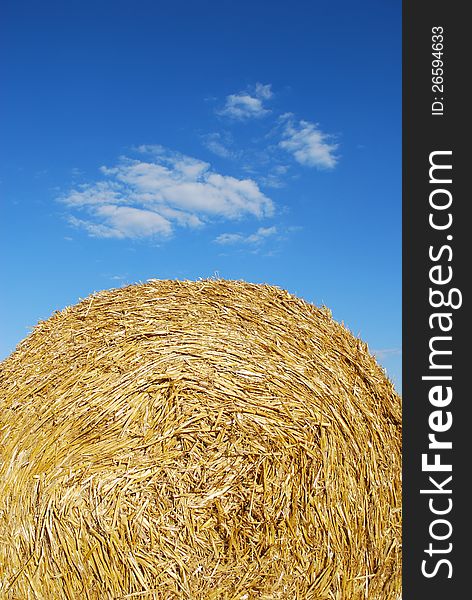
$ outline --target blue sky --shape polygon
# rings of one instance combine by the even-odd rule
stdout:
[[[400,390],[401,380],[401,3],[396,1],[250,1],[70,0],[66,2],[8,0],[4,5],[0,36],[4,96],[1,111],[2,280],[0,357],[6,357],[37,321],[95,291],[153,278],[195,278],[215,276],[276,284],[312,302],[329,306],[336,318],[365,340]]]

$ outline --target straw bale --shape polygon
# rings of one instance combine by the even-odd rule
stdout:
[[[221,280],[151,282],[97,293],[39,323],[33,331],[0,366],[0,598],[23,600],[97,599],[216,600],[318,600],[397,599],[400,591],[401,550],[401,400],[365,344],[332,319],[329,310],[313,306],[276,287]]]

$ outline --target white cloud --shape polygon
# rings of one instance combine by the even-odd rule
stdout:
[[[282,115],[281,119],[284,124],[283,128],[282,141],[279,142],[279,146],[292,154],[297,162],[306,166],[331,169],[336,166],[338,159],[335,153],[338,148],[338,144],[330,143],[331,136],[322,132],[317,125],[308,121],[302,120],[296,123],[290,113]]]
[[[125,237],[142,237],[151,236],[156,234],[169,235],[172,230],[171,222],[159,214],[152,211],[125,206],[104,205],[96,208],[96,215],[104,219],[113,229],[121,234]]]
[[[216,155],[225,158],[229,158],[233,155],[232,151],[228,147],[228,140],[220,133],[214,132],[216,133],[210,133],[204,136],[203,137],[203,142],[206,148]]]
[[[397,356],[401,355],[402,351],[400,348],[388,348],[386,349],[382,349],[372,350],[372,353],[377,359],[382,360],[387,359],[392,356]]]
[[[214,241],[217,243],[222,244],[233,244],[241,242],[244,240],[244,236],[240,234],[234,233],[222,233],[216,237]]]
[[[266,187],[278,189],[282,188],[286,186],[286,177],[290,167],[281,164],[275,166],[265,175],[258,176],[257,179],[260,183]]]
[[[82,207],[88,205],[107,204],[105,203],[115,204],[119,204],[127,201],[122,196],[122,189],[120,185],[112,181],[101,181],[91,185],[89,184],[82,184],[76,189],[71,190],[63,200],[71,207]]]
[[[253,97],[248,94],[232,94],[226,97],[225,107],[221,110],[219,114],[241,120],[252,118],[258,118],[266,115],[269,111],[263,107],[262,101],[258,98]]]
[[[123,281],[127,279],[127,275],[113,275],[109,277],[110,280],[117,281]]]
[[[224,106],[215,112],[221,116],[225,116],[240,121],[250,121],[271,114],[276,119],[276,123],[265,135],[251,138],[250,143],[244,150],[236,151],[236,146],[232,139],[231,151],[220,134],[216,133],[204,135],[206,147],[219,156],[244,159],[243,169],[252,173],[263,186],[278,188],[285,186],[284,176],[288,167],[282,164],[285,160],[282,154],[289,153],[297,164],[320,169],[334,169],[339,159],[337,152],[339,146],[335,136],[322,131],[317,123],[297,118],[293,113],[289,112],[277,116],[268,107],[268,102],[273,96],[271,85],[258,83],[243,90],[226,96]],[[274,118],[264,121],[269,125],[274,123]],[[261,168],[267,172],[261,174]],[[272,140],[268,145],[266,140]]]
[[[227,95],[224,107],[217,113],[237,120],[247,120],[253,118],[259,118],[266,115],[271,111],[264,107],[264,100],[268,100],[272,97],[271,84],[266,84],[266,85],[257,82],[253,91],[243,91],[233,94]]]
[[[147,160],[122,157],[118,164],[112,168],[102,167],[103,180],[74,189],[60,199],[67,207],[87,213],[86,219],[73,216],[68,220],[75,226],[85,228],[90,235],[97,237],[134,238],[157,236],[169,236],[176,225],[192,227],[197,227],[214,218],[227,219],[236,219],[246,216],[260,218],[272,215],[274,210],[273,202],[263,194],[254,180],[237,178],[220,174],[212,171],[209,164],[195,158],[169,151],[160,146],[140,146],[136,151],[148,155]]]
[[[240,244],[252,244],[250,245],[259,244],[269,237],[274,236],[277,232],[276,226],[266,227],[267,228],[261,227],[254,233],[249,235],[245,235],[238,233],[224,233],[217,236],[214,241],[219,244],[225,245]]]
[[[135,238],[148,237],[157,235],[166,237],[170,235],[172,229],[171,222],[155,212],[137,208],[109,205],[95,206],[91,211],[91,216],[95,218],[95,221],[89,219],[85,220],[74,217],[70,217],[69,222],[73,225],[78,227],[85,228],[92,237],[111,238]]]
[[[255,87],[255,93],[257,97],[266,99],[270,99],[273,95],[273,93],[271,89],[271,84],[265,84],[265,85],[258,82]]]

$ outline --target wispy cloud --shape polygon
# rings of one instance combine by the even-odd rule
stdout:
[[[202,136],[204,146],[209,150],[216,155],[224,158],[228,158],[232,157],[234,153],[230,150],[229,146],[231,143],[228,134],[221,133],[217,132],[213,132]]]
[[[61,197],[60,201],[71,209],[85,213],[85,217],[74,214],[69,219],[71,224],[86,229],[91,236],[113,238],[167,237],[171,235],[176,226],[198,227],[213,219],[231,220],[249,216],[259,218],[273,215],[274,206],[270,198],[264,195],[255,181],[249,178],[241,179],[212,171],[210,164],[195,158],[171,151],[160,146],[141,146],[136,149],[140,158],[122,157],[115,167],[101,167],[103,179],[94,183],[81,185]]]
[[[386,349],[382,349],[372,350],[372,354],[379,360],[383,360],[392,356],[397,356],[401,355],[402,351],[401,348],[388,348]]]
[[[334,135],[322,131],[317,123],[300,119],[290,112],[277,115],[277,111],[267,109],[267,103],[273,96],[271,84],[258,83],[243,91],[226,96],[224,106],[216,111],[218,115],[228,117],[235,121],[251,121],[271,114],[271,118],[264,121],[270,129],[266,135],[259,135],[250,139],[250,143],[238,152],[236,144],[231,140],[231,151],[223,139],[224,133],[214,133],[204,136],[206,147],[219,156],[227,158],[239,158],[246,161],[246,167],[250,165],[255,174],[265,170],[257,180],[267,187],[283,187],[284,183],[282,173],[270,172],[274,165],[286,162],[287,152],[298,165],[325,170],[333,169],[338,163],[339,157],[337,153],[339,146]]]
[[[333,136],[322,131],[316,123],[298,119],[292,112],[279,115],[276,109],[270,110],[267,105],[273,97],[272,86],[268,84],[257,83],[239,92],[227,96],[217,114],[240,122],[259,119],[270,113],[270,117],[253,129],[246,123],[243,134],[244,144],[237,136],[238,127],[233,123],[226,129],[210,132],[200,136],[203,145],[211,152],[219,157],[231,160],[232,175],[227,175],[216,171],[209,162],[155,145],[139,145],[127,156],[121,156],[115,165],[100,167],[101,177],[85,184],[84,173],[73,169],[71,189],[59,199],[69,210],[68,219],[71,225],[84,230],[91,236],[103,238],[169,238],[180,228],[197,228],[209,223],[233,221],[245,218],[260,219],[273,216],[275,209],[272,201],[267,194],[269,189],[282,189],[292,180],[300,176],[300,165],[322,169],[333,169],[339,160],[337,155],[338,145]],[[277,232],[275,227],[260,227],[253,233],[223,233],[214,240],[219,244],[245,244],[254,247],[275,234],[280,242],[287,230]]]
[[[71,216],[69,222],[73,225],[85,228],[92,237],[115,238],[135,238],[156,236],[157,235],[167,237],[172,233],[172,225],[170,221],[159,214],[153,211],[132,207],[106,204],[94,207],[92,214],[95,220],[84,220]]]
[[[264,101],[270,99],[273,95],[270,84],[266,84],[256,83],[254,90],[245,91],[241,91],[237,93],[228,95],[223,108],[217,111],[219,115],[229,117],[238,120],[248,120],[254,118],[260,118],[271,112],[264,105]]]
[[[262,84],[258,82],[257,82],[255,86],[255,95],[260,98],[266,99],[270,99],[273,95],[272,88],[271,84]]]
[[[264,186],[270,188],[284,188],[287,184],[287,175],[290,168],[286,165],[280,164],[273,167],[264,175],[258,175],[257,180]]]
[[[126,280],[128,276],[126,275],[111,275],[113,276],[109,276],[109,279],[113,281],[124,281]]]
[[[238,233],[223,233],[217,236],[214,241],[219,244],[225,245],[244,244],[256,245],[277,234],[277,229],[274,225],[270,227],[261,227],[254,233],[249,235],[245,235]]]
[[[298,163],[305,166],[314,167],[325,169],[330,169],[336,166],[338,158],[335,153],[338,148],[338,144],[332,142],[333,136],[325,133],[320,130],[317,124],[304,120],[296,121],[294,117],[291,113],[287,113],[281,116],[282,128],[282,139],[279,143],[279,147],[291,153]]]

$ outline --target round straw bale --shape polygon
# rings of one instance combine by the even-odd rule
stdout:
[[[401,399],[364,344],[333,320],[328,309],[316,307],[276,287],[221,280],[188,281],[154,281],[98,293],[40,323],[0,366],[0,599],[148,599],[237,600],[250,599],[322,600],[398,599],[400,588],[401,552]]]

